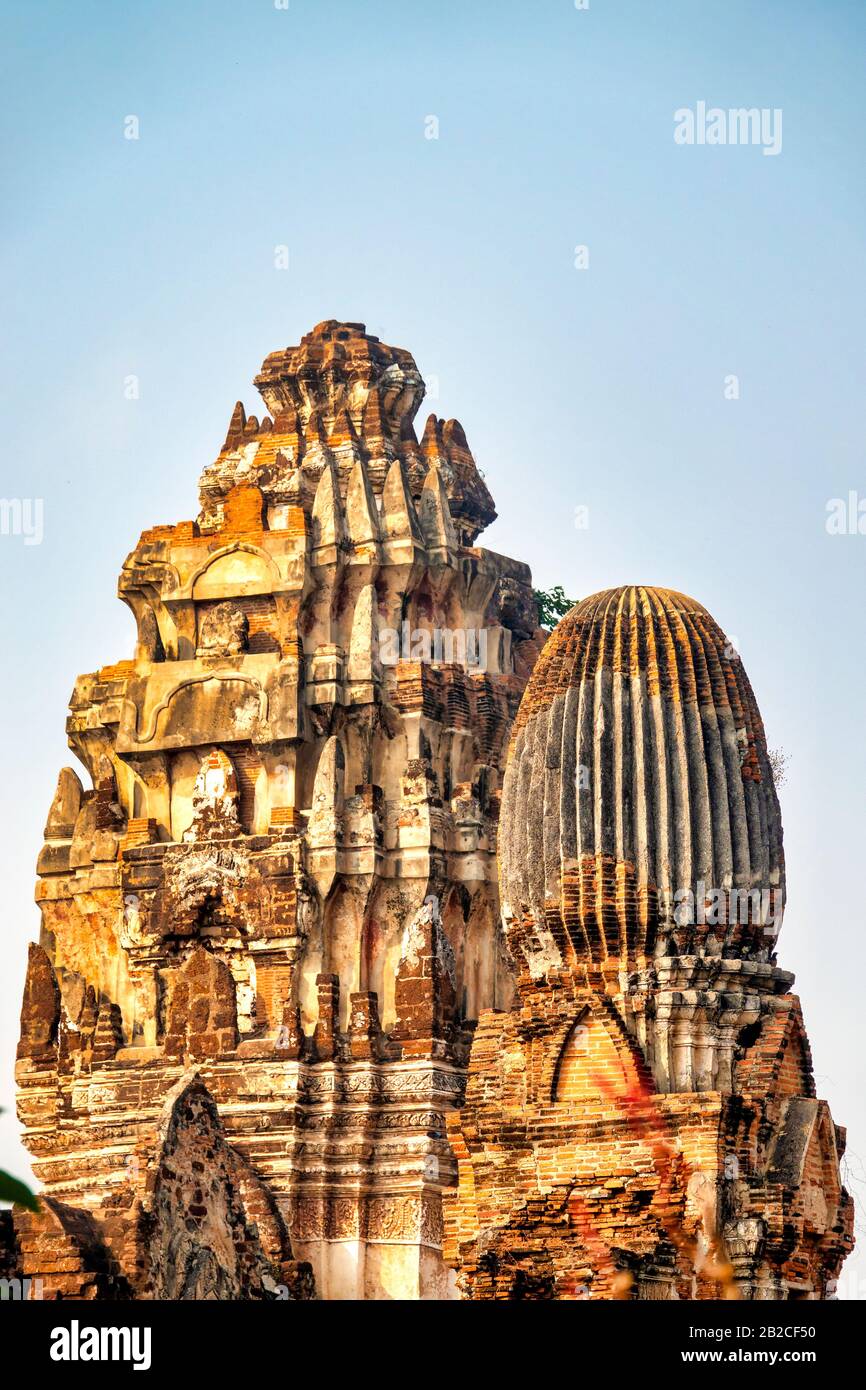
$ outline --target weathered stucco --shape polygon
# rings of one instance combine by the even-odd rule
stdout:
[[[515,724],[504,787],[499,853],[504,929],[519,981],[513,1010],[483,1013],[473,1040],[465,1107],[447,1119],[459,1170],[459,1188],[445,1199],[446,1253],[468,1298],[823,1298],[829,1296],[852,1239],[853,1208],[838,1171],[846,1137],[815,1093],[810,1056],[792,976],[775,964],[785,885],[781,817],[760,714],[737,652],[700,604],[670,591],[630,586],[586,598],[558,625],[533,671]]]
[[[154,1297],[307,1296],[306,1261],[322,1298],[448,1297],[454,1284],[441,1259],[441,1192],[455,1177],[443,1118],[461,1099],[472,1026],[481,1009],[509,1004],[512,971],[500,946],[495,856],[499,801],[509,729],[539,644],[528,568],[474,544],[496,511],[458,424],[430,418],[419,441],[412,422],[425,390],[410,353],[385,346],[357,325],[329,322],[266,361],[257,382],[272,416],[258,420],[236,406],[223,449],[202,476],[200,519],[146,530],[123,566],[118,592],[137,618],[138,639],[133,657],[78,679],[71,700],[68,739],[93,781],[88,791],[69,768],[61,773],[38,866],[42,933],[28,976],[18,1068],[19,1114],[52,1215],[18,1218],[20,1257],[46,1293]],[[88,1230],[79,1256],[51,1261],[51,1222],[73,1227],[79,1213]],[[459,660],[465,633],[484,633],[487,664]],[[202,1149],[214,1174],[196,1183]]]
[[[69,739],[93,786],[62,770],[38,862],[42,936],[30,952],[17,1065],[19,1112],[45,1199],[40,1216],[19,1213],[3,1266],[39,1282],[42,1296],[98,1298],[825,1298],[851,1243],[851,1202],[839,1178],[845,1136],[816,1094],[799,1004],[775,955],[785,889],[781,819],[759,711],[737,654],[702,606],[672,591],[627,587],[582,601],[543,644],[526,566],[475,545],[496,511],[458,423],[430,417],[419,441],[412,423],[424,389],[411,355],[331,320],[265,362],[256,382],[271,413],[260,421],[236,405],[222,451],[201,477],[199,520],[147,530],[123,566],[118,591],[138,621],[134,657],[79,678],[70,702]]]

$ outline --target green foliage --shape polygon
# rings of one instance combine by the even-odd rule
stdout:
[[[778,790],[786,781],[790,755],[781,747],[768,750],[768,757],[776,789]]]
[[[31,1211],[36,1212],[40,1210],[38,1199],[24,1183],[8,1174],[4,1170],[0,1170],[0,1202],[11,1202],[22,1206]]]
[[[567,598],[561,585],[557,585],[549,590],[534,590],[533,594],[537,605],[539,625],[549,631],[553,629],[559,620],[574,606],[575,600]]]
[[[25,1184],[4,1171],[0,1169],[0,1201],[15,1203],[33,1212],[38,1212],[40,1208],[37,1198]]]

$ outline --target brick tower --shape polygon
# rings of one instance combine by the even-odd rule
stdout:
[[[441,1193],[455,1178],[443,1116],[461,1100],[472,1024],[482,1009],[509,1005],[511,970],[501,950],[495,856],[501,781],[510,727],[539,644],[528,568],[475,545],[496,510],[458,423],[430,417],[419,441],[412,423],[425,389],[410,353],[385,346],[358,324],[325,321],[294,347],[268,356],[256,381],[270,414],[259,420],[236,405],[222,451],[201,477],[199,520],[147,530],[123,566],[118,592],[136,616],[135,656],[78,679],[71,701],[68,740],[93,780],[87,791],[73,770],[62,771],[38,862],[41,941],[30,950],[17,1069],[20,1114],[44,1200],[41,1216],[17,1215],[13,1262],[50,1297],[227,1298],[306,1297],[312,1281],[320,1298],[448,1297],[454,1288],[441,1257]]]
[[[459,1190],[446,1200],[446,1252],[467,1298],[681,1298],[820,1299],[828,1296],[852,1240],[852,1204],[838,1173],[845,1137],[815,1092],[808,1044],[791,976],[775,963],[785,890],[781,819],[761,718],[738,655],[701,604],[666,590],[628,587],[588,597],[559,624],[532,673],[514,729],[504,787],[499,870],[506,938],[519,976],[513,1010],[483,1013],[473,1041],[465,1107],[449,1118],[449,1136],[459,1162]]]

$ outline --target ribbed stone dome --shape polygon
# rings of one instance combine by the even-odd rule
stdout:
[[[640,966],[649,956],[698,952],[771,956],[784,902],[784,863],[780,812],[760,714],[742,662],[713,618],[698,602],[669,590],[630,585],[597,594],[577,604],[549,638],[525,692],[514,729],[504,785],[499,854],[503,909],[512,944],[526,954],[534,975],[561,961]]]

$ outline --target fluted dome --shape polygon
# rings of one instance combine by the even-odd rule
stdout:
[[[504,785],[500,845],[500,872],[504,915],[513,946],[527,954],[534,975],[559,962],[640,966],[649,956],[700,951],[767,958],[772,952],[784,900],[784,864],[780,813],[761,717],[741,660],[709,613],[696,601],[670,590],[629,586],[599,593],[575,605],[549,638],[523,697],[513,734]]]

